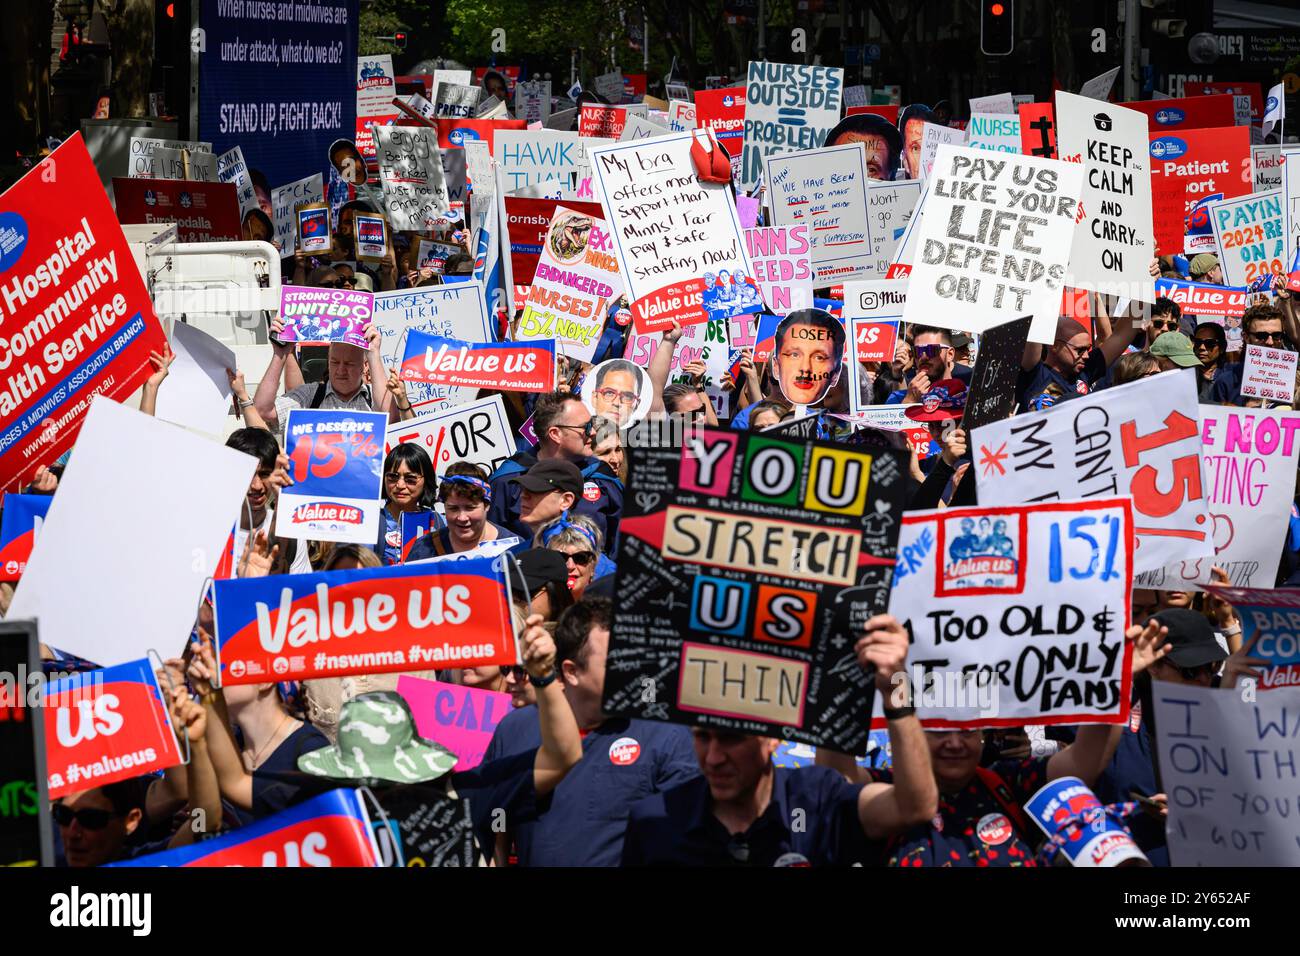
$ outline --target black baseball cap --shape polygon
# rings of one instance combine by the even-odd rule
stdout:
[[[547,548],[534,548],[517,555],[518,567],[523,576],[524,589],[530,596],[540,590],[549,583],[561,584],[567,587],[568,573],[565,553]],[[519,587],[519,580],[512,581],[512,586]]]
[[[1161,611],[1151,618],[1168,629],[1167,641],[1173,648],[1165,658],[1178,667],[1193,668],[1225,660],[1229,655],[1216,638],[1209,622],[1203,614],[1184,608],[1170,608]]]
[[[535,463],[525,474],[509,479],[525,489],[537,493],[544,493],[554,491],[568,492],[577,496],[583,492],[583,475],[576,465],[565,459],[548,459]]]

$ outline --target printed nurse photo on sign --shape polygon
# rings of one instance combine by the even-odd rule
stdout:
[[[846,336],[843,325],[832,314],[820,309],[803,309],[789,314],[777,327],[772,357],[772,374],[785,398],[794,405],[811,406],[820,404],[840,376],[844,359]]]
[[[704,288],[701,301],[702,306],[708,313],[711,321],[759,311],[763,308],[761,294],[755,280],[738,271],[734,272],[724,269],[716,273],[706,271],[703,275]]]
[[[626,359],[613,359],[601,363],[590,370],[583,381],[580,394],[584,403],[594,416],[600,416],[611,420],[620,428],[626,428],[643,420],[649,413],[653,400],[653,390],[643,369]]]

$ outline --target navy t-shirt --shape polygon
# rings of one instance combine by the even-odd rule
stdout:
[[[247,826],[260,817],[285,809],[289,804],[276,805],[275,796],[265,791],[270,776],[258,776],[294,773],[298,772],[298,760],[301,755],[330,746],[330,741],[320,730],[310,723],[305,722],[283,740],[259,766],[252,776],[253,808],[251,812],[242,811],[227,804],[226,811],[232,815],[232,824]]]
[[[1244,362],[1224,364],[1215,375],[1211,392],[1213,404],[1245,405],[1245,399],[1241,394],[1241,390],[1244,368]]]
[[[507,818],[506,825],[515,845],[520,866],[617,866],[620,862],[629,811],[634,803],[699,775],[689,728],[660,722],[612,718],[583,736],[583,757],[553,792],[537,802],[534,818]],[[540,746],[540,732],[535,704],[509,712],[498,725],[485,753],[485,762]],[[503,806],[487,787],[469,795],[480,844],[488,849],[495,838],[491,809]]]
[[[1083,369],[1078,378],[1072,381],[1041,361],[1032,369],[1021,371],[1017,385],[1017,397],[1021,412],[1028,410],[1039,410],[1040,404],[1045,407],[1089,393],[1090,386],[1103,378],[1106,374],[1107,368],[1104,354],[1095,347],[1088,355]],[[1047,402],[1038,401],[1047,392],[1051,400]]]
[[[1151,796],[1158,792],[1153,766],[1153,752],[1149,723],[1143,723],[1141,703],[1135,702],[1112,761],[1091,788],[1103,805],[1131,801],[1131,792],[1136,791],[1145,796]],[[1136,843],[1154,866],[1169,866],[1169,858],[1164,821],[1140,810],[1124,819]]]
[[[873,851],[863,831],[857,810],[861,785],[851,784],[830,768],[814,766],[802,769],[773,768],[772,796],[767,808],[744,833],[732,835],[713,813],[709,785],[702,776],[640,801],[632,807],[623,848],[623,865],[721,866],[734,865],[767,866],[837,866],[859,864],[880,853],[879,846]]]
[[[955,794],[940,793],[938,814],[930,823],[912,827],[890,843],[883,859],[888,865],[904,867],[1007,866],[1035,866],[1035,847],[1042,834],[1023,812],[1023,806],[1047,781],[1047,757],[1021,760],[1002,760],[994,763],[988,768],[1007,790],[1000,801],[983,777],[977,774],[967,786]],[[869,770],[872,780],[893,783],[892,770]],[[1004,801],[1017,812],[1010,813]]]

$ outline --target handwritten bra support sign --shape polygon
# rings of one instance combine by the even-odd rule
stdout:
[[[597,196],[608,214],[620,271],[624,278],[637,331],[656,332],[670,328],[674,320],[685,325],[762,309],[755,285],[752,307],[739,302],[733,310],[730,301],[739,274],[751,285],[753,272],[730,189],[725,184],[701,182],[692,159],[692,145],[697,139],[706,149],[713,142],[705,131],[660,136],[652,141],[620,143],[589,149]]]

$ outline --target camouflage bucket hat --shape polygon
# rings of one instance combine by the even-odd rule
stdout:
[[[301,755],[297,764],[301,771],[323,777],[354,780],[368,779],[401,783],[417,783],[431,781],[452,770],[459,758],[442,745],[420,738],[416,732],[414,719],[406,701],[395,692],[385,691],[359,695],[342,706],[339,719],[337,744]]]

